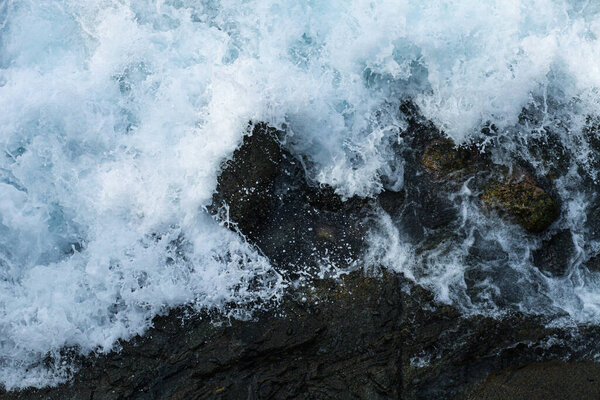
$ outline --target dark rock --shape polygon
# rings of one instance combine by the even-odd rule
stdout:
[[[599,398],[600,390],[600,364],[589,362],[571,362],[551,361],[553,362],[537,363],[515,367],[496,372],[481,385],[472,390],[467,399],[472,400],[540,399],[549,400],[587,399],[594,400]]]
[[[574,253],[575,249],[570,230],[562,230],[555,234],[548,240],[543,242],[541,248],[533,252],[533,262],[536,267],[545,273],[551,276],[561,276],[566,275],[570,259]]]
[[[461,185],[468,181],[471,190],[484,193],[480,196],[484,206],[499,211],[500,216],[506,217],[533,233],[542,232],[558,218],[560,211],[558,203],[540,185],[531,174],[524,172],[509,174],[507,167],[492,163],[490,154],[479,151],[477,145],[458,146],[434,127],[418,119],[409,119],[410,123],[404,137],[407,144],[403,157],[406,161],[405,172],[405,194],[402,223],[408,234],[419,241],[424,238],[423,228],[430,229],[450,228],[457,215],[455,206],[443,195],[455,192]],[[518,171],[527,170],[526,165]],[[384,205],[389,209],[389,200]]]
[[[220,324],[213,323],[218,317],[202,314],[184,318],[185,310],[174,310],[167,316],[156,318],[152,329],[144,336],[123,344],[121,351],[81,361],[81,371],[71,383],[52,388],[0,394],[0,400],[125,399],[137,400],[188,399],[418,399],[457,398],[471,391],[492,372],[526,363],[565,356],[565,348],[582,348],[599,334],[594,331],[571,336],[545,327],[542,320],[517,314],[499,320],[478,316],[465,318],[453,307],[436,303],[430,292],[389,272],[371,278],[356,270],[338,280],[326,279],[290,291],[276,312],[258,311],[253,321],[224,321]],[[549,339],[557,335],[566,342],[557,348],[547,345]],[[532,384],[522,380],[516,389],[525,391]],[[564,399],[576,399],[558,388]],[[578,336],[579,342],[568,342]]]
[[[379,202],[382,208],[391,215],[402,233],[414,243],[418,243],[425,239],[428,230],[450,229],[458,215],[457,207],[448,197],[448,186],[456,187],[460,179],[454,173],[452,177],[443,175],[459,167],[466,159],[454,154],[455,149],[449,140],[444,139],[444,135],[431,124],[423,119],[413,109],[409,108],[405,110],[409,124],[403,135],[404,146],[399,150],[404,161],[404,186],[401,192],[384,191],[379,197]],[[445,155],[444,151],[451,153],[451,155]]]
[[[584,264],[587,269],[591,271],[600,272],[600,255],[596,255],[587,260],[588,261]]]
[[[251,134],[245,136],[242,144],[234,153],[232,159],[226,162],[218,179],[218,186],[213,198],[211,210],[216,213],[225,204],[228,208],[228,218],[237,225],[241,232],[251,235],[259,229],[269,212],[274,180],[280,171],[279,166],[282,158],[281,151],[277,138],[278,131],[264,124],[258,124],[253,127]]]
[[[481,197],[485,206],[499,210],[531,233],[538,233],[543,231],[547,228],[557,219],[560,214],[560,210],[558,204],[540,187],[532,176],[528,174],[522,174],[505,177],[503,180],[495,180],[486,187]]]
[[[236,224],[231,227],[239,230],[251,242],[258,246],[261,250],[282,272],[294,274],[307,268],[316,268],[325,261],[338,265],[349,265],[360,256],[366,231],[365,220],[374,212],[371,202],[360,198],[342,199],[331,187],[315,185],[307,180],[305,171],[300,161],[281,146],[278,138],[284,134],[262,124],[258,124],[252,129],[252,134],[245,137],[242,145],[224,165],[210,211],[216,213],[222,204],[229,206],[229,218]]]
[[[358,259],[364,247],[364,240],[367,230],[367,223],[374,210],[372,202],[358,198],[342,200],[331,187],[312,185],[307,181],[304,169],[297,159],[284,150],[280,173],[273,182],[274,194],[271,200],[269,214],[264,220],[262,229],[250,238],[280,269],[290,272],[316,267],[325,260],[340,267],[348,266]]]
[[[288,399],[331,398],[386,399],[400,397],[400,300],[399,278],[391,274],[370,278],[356,271],[338,281],[324,280],[289,294],[277,313],[262,312],[257,314],[256,321],[232,321],[219,326],[213,325],[208,318],[193,317],[182,323],[177,312],[155,319],[155,326],[147,335],[124,345],[120,353],[115,353],[84,362],[82,371],[72,383],[53,388],[0,394],[0,399],[143,399]]]
[[[594,170],[596,171],[600,170],[600,117],[596,116],[597,117],[588,116],[585,126],[582,131],[583,135],[587,144],[591,150],[588,154],[587,160],[593,168],[586,167],[586,171],[582,171],[581,176],[585,176],[587,171]],[[590,183],[597,187],[598,184],[597,179],[591,179]]]
[[[386,190],[381,193],[378,197],[379,203],[383,210],[389,214],[395,216],[399,214],[404,203],[406,196],[405,191],[396,192]]]

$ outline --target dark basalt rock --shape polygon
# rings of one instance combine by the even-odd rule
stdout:
[[[252,129],[250,134],[245,136],[242,144],[234,153],[232,159],[227,161],[224,165],[218,179],[218,187],[213,197],[211,211],[215,213],[221,211],[220,207],[226,206],[229,219],[244,233],[250,235],[259,230],[264,220],[269,215],[270,201],[273,195],[273,183],[275,178],[280,172],[280,164],[282,160],[281,148],[278,142],[278,131],[264,124],[257,124]]]
[[[543,242],[541,248],[533,252],[533,263],[538,269],[551,276],[562,276],[566,274],[569,265],[569,261],[575,250],[571,232],[568,230],[562,230],[555,234],[548,240]]]
[[[82,372],[71,385],[63,385],[59,388],[0,395],[0,399],[120,399],[288,399],[331,398],[386,399],[400,397],[399,329],[400,295],[398,278],[390,274],[368,279],[360,273],[352,273],[340,281],[328,280],[319,281],[311,288],[300,289],[289,294],[277,313],[258,313],[255,321],[232,321],[219,326],[213,325],[208,318],[194,317],[181,322],[182,311],[156,319],[154,328],[145,336],[125,345],[121,352],[85,362]]]
[[[458,212],[456,205],[449,199],[447,190],[448,186],[457,187],[460,174],[455,174],[450,178],[450,172],[455,171],[462,166],[467,157],[457,156],[453,153],[455,149],[439,130],[427,121],[422,119],[414,109],[406,105],[400,110],[406,114],[409,124],[403,135],[404,146],[398,150],[405,161],[404,168],[404,185],[401,192],[384,191],[379,197],[379,205],[392,216],[402,234],[416,244],[421,242],[425,239],[427,230],[437,230],[450,229],[457,218]],[[445,155],[446,150],[454,154]]]
[[[252,134],[245,137],[241,147],[234,152],[232,159],[224,163],[210,211],[217,214],[225,204],[229,210],[228,218],[236,224],[231,227],[237,229],[253,243],[284,273],[294,274],[307,268],[316,268],[325,260],[338,266],[351,265],[361,252],[366,231],[365,222],[374,211],[372,201],[358,198],[342,200],[331,187],[321,186],[308,182],[301,162],[281,146],[278,139],[283,133],[263,124],[258,124],[252,127]]]
[[[596,399],[600,391],[600,365],[592,362],[570,362],[552,361],[554,362],[537,363],[510,368],[495,373],[481,385],[476,388],[468,398],[470,400],[491,400],[524,399],[561,400],[566,398],[575,399]]]
[[[436,303],[429,292],[389,272],[370,278],[359,270],[338,279],[317,280],[311,285],[291,290],[275,312],[258,312],[252,321],[232,320],[214,324],[218,317],[205,314],[184,317],[186,310],[176,310],[165,316],[156,318],[152,329],[144,336],[123,344],[122,351],[80,361],[81,371],[72,382],[58,387],[12,393],[0,393],[0,400],[64,400],[109,399],[113,400],[222,399],[457,399],[478,389],[477,385],[492,372],[526,363],[565,356],[565,348],[585,350],[586,339],[598,333],[580,332],[578,343],[566,332],[545,328],[543,322],[518,313],[500,320],[475,316],[465,319],[455,308]],[[558,387],[556,391],[565,399],[585,399],[594,397],[576,397]],[[535,389],[527,382],[521,381],[512,389],[522,391]],[[565,341],[562,346],[548,346],[549,339],[555,337]]]

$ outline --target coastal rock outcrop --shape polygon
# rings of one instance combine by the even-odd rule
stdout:
[[[223,212],[227,214],[222,218],[228,218],[230,222],[236,224],[243,233],[252,234],[260,229],[261,225],[269,213],[270,200],[273,196],[273,183],[275,178],[280,171],[279,167],[282,160],[281,149],[277,141],[278,131],[264,124],[258,124],[252,129],[250,134],[245,136],[241,145],[234,153],[231,160],[226,161],[218,178],[218,189],[214,194],[211,208],[212,212]]]
[[[445,176],[464,169],[469,165],[472,154],[468,149],[458,146],[451,140],[447,139],[443,140],[435,140],[429,144],[425,150],[423,157],[423,163],[427,169],[433,172],[439,176]]]
[[[532,175],[524,171],[509,173],[505,167],[491,163],[486,156],[478,153],[476,148],[469,148],[462,146],[456,146],[452,140],[446,139],[433,140],[425,149],[422,159],[423,166],[438,180],[448,184],[457,184],[482,173],[482,179],[475,179],[472,185],[475,190],[482,191],[481,198],[483,206],[488,209],[494,209],[501,216],[521,226],[529,232],[534,233],[540,233],[547,229],[560,215],[560,208],[557,202],[542,188]]]
[[[356,197],[343,201],[331,187],[308,181],[302,163],[280,144],[278,139],[283,133],[263,124],[257,124],[251,127],[251,134],[246,136],[242,144],[234,153],[232,159],[224,163],[210,210],[219,218],[228,218],[233,222],[232,229],[236,229],[260,249],[281,272],[294,275],[325,260],[339,267],[351,266],[362,250],[367,229],[366,222],[374,212],[373,201]],[[223,215],[222,210],[227,210],[228,215]]]
[[[469,169],[471,176],[482,171],[469,165],[488,165],[484,157],[465,153],[447,141],[432,145],[432,140],[441,140],[439,132],[418,121],[411,124],[414,153],[406,155],[406,187],[400,192],[384,191],[375,199],[341,199],[332,188],[309,182],[299,161],[279,143],[279,131],[258,123],[224,167],[210,210],[218,219],[229,218],[231,228],[243,234],[287,277],[304,277],[289,288],[278,306],[256,310],[251,321],[229,320],[209,310],[201,312],[181,308],[155,318],[153,327],[143,336],[121,344],[121,350],[93,357],[71,357],[79,371],[71,382],[52,388],[0,394],[0,400],[66,399],[80,400],[219,399],[450,399],[498,398],[498,379],[489,376],[509,368],[561,358],[588,359],[591,340],[600,336],[595,327],[549,328],[543,318],[512,311],[500,318],[462,314],[457,307],[439,302],[431,292],[397,273],[383,270],[364,272],[360,257],[373,215],[381,211],[404,219],[416,244],[429,232],[450,228],[458,216],[454,205],[441,192],[445,185],[457,185],[441,175]],[[530,180],[520,186],[515,189],[503,185],[486,195],[505,208],[516,189],[516,200],[532,203],[553,216],[556,210]],[[340,277],[321,277],[308,267],[326,259],[337,264]],[[512,394],[530,390],[530,382],[519,378]],[[577,399],[557,386],[555,390],[566,399]],[[589,368],[600,373],[600,366],[590,363]],[[536,232],[543,225],[531,223]],[[435,171],[427,176],[424,167]],[[523,211],[528,221],[533,217]]]
[[[541,321],[519,313],[503,319],[475,316],[464,318],[455,308],[438,304],[427,290],[412,284],[396,274],[383,272],[379,276],[366,277],[362,271],[354,271],[338,279],[317,280],[311,285],[291,290],[276,311],[259,311],[251,321],[221,320],[216,315],[192,313],[189,317],[184,309],[170,311],[169,315],[156,318],[152,329],[145,335],[123,344],[119,352],[79,360],[79,372],[72,382],[53,388],[0,394],[1,400],[89,400],[258,399],[460,399],[489,397],[462,397],[475,393],[496,393],[498,379],[479,387],[491,373],[565,355],[565,346],[585,350],[586,337],[597,337],[597,332],[579,332],[580,340],[559,329],[547,329]],[[516,392],[536,389],[520,378],[510,390]],[[579,400],[555,385],[557,398]],[[595,375],[600,373],[598,364],[588,363],[588,371]]]
[[[576,251],[571,232],[568,230],[561,230],[554,235],[549,239],[542,242],[541,248],[533,252],[533,264],[539,269],[550,276],[564,276],[568,271],[569,263]]]
[[[521,174],[519,175],[513,175],[496,180],[490,183],[485,189],[481,197],[484,204],[489,207],[496,209],[505,214],[528,231],[534,233],[538,233],[543,231],[547,228],[557,219],[560,214],[560,208],[556,201],[545,191],[540,187],[531,175],[527,174]]]

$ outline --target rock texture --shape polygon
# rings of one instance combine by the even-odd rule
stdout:
[[[208,312],[198,313],[180,308],[155,319],[153,328],[143,336],[122,344],[121,351],[90,358],[72,357],[81,370],[70,383],[54,388],[0,394],[0,400],[29,399],[119,400],[128,399],[419,399],[516,398],[522,394],[537,393],[527,373],[503,372],[507,368],[566,357],[576,360],[589,358],[598,333],[595,328],[576,327],[569,331],[546,327],[543,320],[515,312],[500,319],[472,315],[466,318],[454,307],[437,303],[430,292],[391,272],[377,271],[364,272],[360,260],[366,229],[372,216],[381,209],[403,220],[407,236],[421,245],[428,234],[451,229],[458,215],[454,205],[440,193],[449,185],[459,185],[468,178],[483,186],[495,174],[480,170],[494,168],[485,156],[458,150],[428,123],[414,118],[407,131],[406,186],[401,192],[384,191],[377,199],[340,199],[332,189],[307,181],[301,163],[279,144],[277,131],[262,124],[255,125],[231,160],[225,163],[210,210],[218,218],[225,218],[290,278],[312,274],[309,266],[326,258],[347,272],[338,278],[315,279],[315,274],[289,289],[280,305],[255,313],[253,321],[225,320]],[[564,399],[585,399],[592,392],[575,390],[569,385],[552,389]],[[457,178],[452,181],[444,180],[444,170]],[[584,365],[598,372],[597,363]],[[583,365],[572,361],[573,369]]]
[[[245,136],[242,144],[234,153],[232,159],[226,162],[218,179],[218,189],[213,196],[212,211],[223,213],[223,218],[227,218],[233,223],[238,225],[240,230],[251,234],[258,230],[262,222],[268,216],[270,205],[270,200],[273,196],[273,183],[275,178],[280,172],[280,164],[282,160],[281,150],[277,139],[278,131],[263,124],[257,124],[249,135]]]
[[[210,210],[220,218],[228,218],[235,223],[233,227],[243,234],[252,242],[285,274],[296,274],[309,266],[313,266],[325,259],[339,266],[350,265],[357,258],[363,246],[368,216],[373,213],[373,201],[355,198],[344,201],[329,187],[324,187],[307,181],[304,170],[299,160],[279,145],[278,137],[283,134],[263,124],[257,124],[234,154],[232,159],[224,164]],[[223,209],[228,210],[228,216],[223,215]]]
[[[169,316],[155,318],[155,326],[145,336],[124,344],[121,352],[81,361],[81,370],[72,383],[57,388],[0,394],[0,399],[96,400],[147,399],[442,399],[460,398],[470,391],[497,393],[498,378],[482,388],[476,385],[492,372],[529,362],[562,355],[565,349],[546,346],[547,339],[554,336],[566,338],[565,333],[549,330],[538,322],[518,314],[500,321],[481,317],[464,318],[452,307],[436,305],[427,291],[413,286],[394,274],[384,273],[377,277],[366,277],[358,270],[338,281],[331,279],[316,281],[314,285],[291,292],[276,312],[262,312],[252,321],[224,321],[220,324],[213,324],[209,315],[184,317],[184,310],[173,311]],[[519,380],[517,385],[500,393],[535,391],[528,381]],[[596,397],[579,397],[556,387],[563,399],[591,399]],[[600,370],[596,364],[589,364],[594,371]]]
[[[525,174],[509,176],[501,180],[497,180],[489,184],[481,197],[482,201],[488,206],[507,214],[514,221],[530,232],[537,233],[544,231],[547,228],[558,218],[560,211],[558,204],[540,187],[531,175]]]
[[[55,389],[0,395],[1,399],[15,398],[28,399],[195,399],[362,398],[379,399],[398,398],[400,389],[399,317],[400,313],[399,280],[393,275],[383,275],[381,279],[364,277],[355,273],[338,282],[327,280],[318,282],[313,289],[306,289],[291,293],[277,313],[260,313],[255,321],[223,321],[221,326],[214,326],[207,315],[184,319],[177,318],[184,312],[174,312],[170,316],[157,318],[153,329],[145,336],[125,345],[120,353],[84,362],[81,373],[72,384]]]
[[[571,232],[568,230],[561,230],[551,237],[549,240],[543,241],[541,248],[533,252],[533,262],[535,266],[549,276],[564,276],[568,271],[569,261],[574,255],[576,251]]]
[[[469,166],[472,153],[466,148],[457,146],[453,141],[447,139],[443,140],[436,140],[429,144],[425,150],[423,157],[423,163],[430,171],[434,172],[440,176],[444,176],[464,169]]]
[[[474,180],[472,185],[474,189],[482,191],[481,199],[484,207],[496,210],[500,215],[521,226],[531,233],[540,233],[547,229],[560,215],[560,208],[557,202],[545,191],[531,174],[520,170],[509,174],[505,167],[493,164],[484,154],[479,154],[476,148],[469,148],[462,146],[457,146],[449,139],[437,139],[428,144],[424,151],[422,159],[422,164],[438,181],[442,180],[447,184],[458,184],[466,179],[480,175],[479,179]]]
[[[495,373],[481,385],[470,395],[469,400],[495,400],[518,399],[543,400],[562,400],[566,398],[577,399],[596,399],[600,397],[600,369],[597,363],[589,362],[574,362],[568,363],[557,361],[542,363],[536,363],[503,370]]]

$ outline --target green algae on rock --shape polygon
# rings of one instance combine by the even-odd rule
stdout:
[[[538,233],[543,231],[547,228],[558,218],[560,211],[558,204],[547,192],[540,188],[534,178],[527,174],[523,174],[519,176],[514,175],[500,180],[495,180],[485,188],[481,198],[485,206],[495,209],[507,214],[513,221],[520,225],[528,231],[534,233]]]
[[[465,169],[468,165],[471,155],[469,151],[463,147],[456,146],[456,144],[451,140],[448,139],[444,140],[437,140],[428,145],[423,156],[422,161],[426,168],[437,175],[446,175]]]

